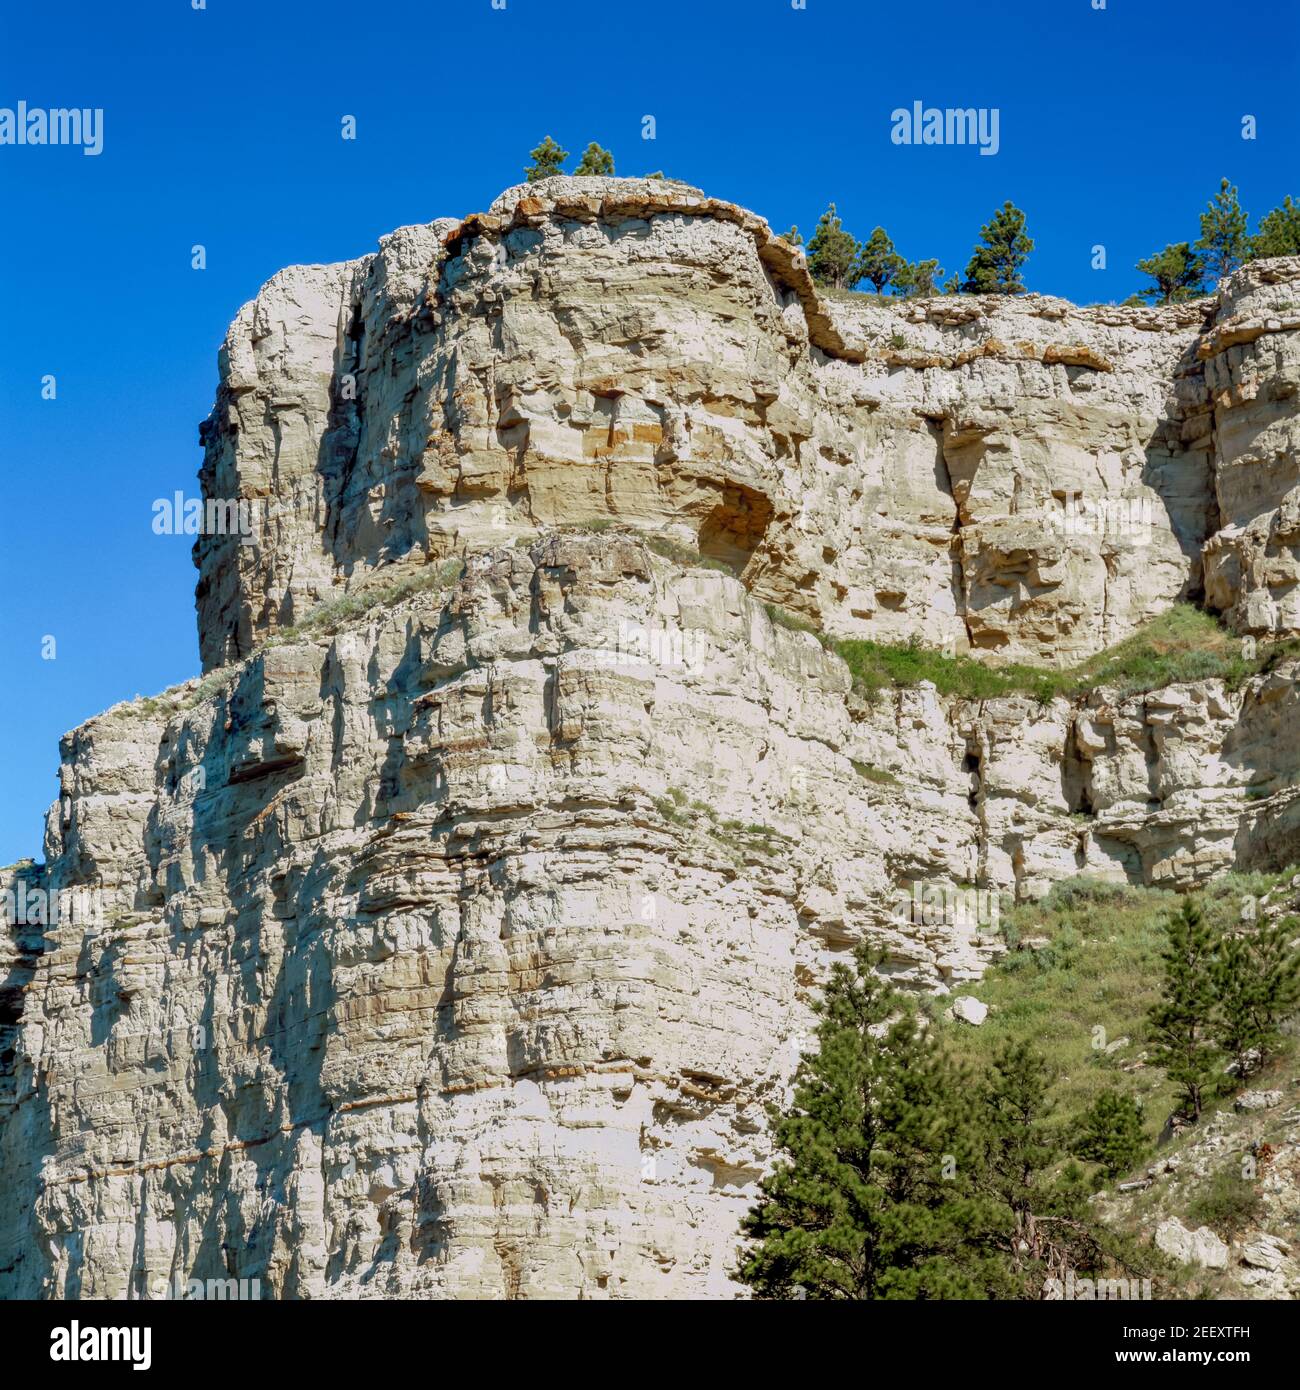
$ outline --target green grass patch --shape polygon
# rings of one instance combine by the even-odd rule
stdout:
[[[887,687],[914,685],[923,680],[931,681],[941,694],[975,700],[1022,693],[1045,703],[1058,696],[1077,697],[1105,686],[1120,698],[1187,681],[1221,679],[1231,688],[1285,658],[1300,653],[1300,642],[1290,641],[1263,647],[1250,659],[1242,654],[1242,640],[1229,632],[1213,616],[1185,603],[1158,617],[1125,640],[1070,669],[1063,670],[1019,664],[992,666],[968,655],[953,656],[922,646],[918,639],[899,645],[856,639],[835,639],[827,644],[845,660],[858,690],[872,697]]]
[[[1179,906],[1180,894],[1080,877],[1059,883],[1039,903],[1021,904],[1002,915],[1001,930],[1011,949],[976,983],[959,987],[990,1006],[990,1014],[979,1028],[947,1020],[937,1023],[956,1056],[983,1070],[1002,1041],[1030,1041],[1061,1074],[1054,1092],[1058,1100],[1057,1121],[1074,1127],[1102,1092],[1117,1087],[1142,1103],[1145,1136],[1152,1146],[1175,1106],[1176,1088],[1151,1064],[1125,1070],[1149,1045],[1146,1018],[1161,989],[1165,918]],[[1197,895],[1208,919],[1222,928],[1239,922],[1243,896],[1259,896],[1296,874],[1293,867],[1274,873],[1224,875]],[[1227,1076],[1208,1108],[1228,1107],[1238,1083]],[[1048,940],[1044,948],[1015,950],[1016,943],[1030,937]],[[1108,1054],[1106,1047],[1124,1037],[1130,1040]],[[941,1013],[945,1001],[938,998],[930,1007]],[[1287,1038],[1288,1057],[1294,1050],[1294,1040]]]
[[[390,585],[346,594],[324,601],[311,610],[297,623],[274,634],[265,645],[280,645],[300,638],[335,634],[349,622],[380,608],[391,606],[420,593],[450,589],[464,572],[464,563],[456,558],[412,571]]]
[[[888,771],[857,760],[851,760],[854,769],[860,777],[867,781],[880,785],[899,786],[899,779],[892,773]]]
[[[827,637],[808,620],[774,604],[765,604],[765,610],[773,624],[790,631],[805,632],[815,637],[826,648],[834,650],[836,646],[834,640]]]
[[[830,645],[845,662],[859,691],[871,696],[890,686],[913,686],[926,679],[933,683],[941,694],[976,699],[1028,692],[1045,701],[1060,692],[1057,673],[1022,665],[994,667],[967,656],[951,656],[923,646],[918,640],[903,644],[888,644],[859,639],[838,639]]]
[[[651,551],[684,568],[704,569],[723,573],[736,578],[738,573],[736,567],[714,557],[703,556],[694,548],[666,535],[659,534],[637,536]]]
[[[1046,938],[1049,944],[1036,950],[1014,950],[988,970],[981,982],[960,988],[991,1006],[989,1016],[978,1029],[956,1021],[939,1024],[954,1053],[983,1072],[1003,1041],[1031,1042],[1058,1072],[1056,1120],[1065,1125],[1075,1126],[1101,1093],[1118,1085],[1144,1102],[1147,1138],[1153,1142],[1173,1105],[1174,1089],[1154,1067],[1127,1073],[1121,1068],[1141,1051],[1146,1012],[1156,1000],[1160,980],[1164,917],[1179,901],[1172,893],[1078,879],[1059,884],[1042,903],[1019,905],[1003,916],[1002,928],[1009,943],[1028,937]],[[1125,1036],[1131,1041],[1110,1054],[1105,1046]]]

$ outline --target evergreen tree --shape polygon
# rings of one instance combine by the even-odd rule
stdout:
[[[1028,1043],[1005,1043],[996,1053],[980,1094],[984,1148],[980,1186],[989,1198],[1010,1213],[1011,1221],[999,1243],[1010,1279],[1010,1296],[1041,1299],[1047,1278],[1063,1278],[1070,1270],[1083,1275],[1117,1267],[1129,1276],[1144,1271],[1149,1262],[1138,1243],[1105,1228],[1093,1216],[1082,1171],[1067,1162],[1053,1118],[1051,1088],[1056,1078],[1043,1057]]]
[[[1224,939],[1213,974],[1218,1006],[1218,1041],[1234,1059],[1238,1077],[1244,1078],[1249,1072],[1265,1064],[1278,1045],[1281,1023],[1300,1005],[1300,953],[1290,948],[1299,924],[1294,918],[1259,925],[1252,930]]]
[[[984,1180],[1013,1215],[1015,1232],[1022,1233],[1036,1205],[1040,1202],[1048,1173],[1061,1157],[1051,1124],[1053,1106],[1049,1092],[1053,1078],[1043,1057],[1026,1043],[1004,1043],[994,1057],[980,1098],[985,1140]]]
[[[807,248],[809,269],[816,283],[835,288],[851,288],[858,280],[857,266],[859,247],[854,238],[844,230],[832,202],[821,218]]]
[[[1204,259],[1207,271],[1217,279],[1230,273],[1248,259],[1250,251],[1250,239],[1247,234],[1248,216],[1240,207],[1237,189],[1224,177],[1219,192],[1200,216],[1201,234],[1194,247],[1205,253]]]
[[[981,244],[977,245],[966,269],[965,290],[972,293],[1018,294],[1025,292],[1021,272],[1034,244],[1027,234],[1024,214],[1008,200],[981,229]]]
[[[611,152],[603,148],[593,141],[587,147],[575,172],[575,176],[613,176],[615,172],[614,160]]]
[[[962,292],[961,285],[961,278],[958,274],[954,274],[942,286],[941,293],[946,296],[958,295]]]
[[[819,1007],[818,1050],[799,1063],[790,1108],[771,1112],[773,1141],[782,1161],[762,1183],[760,1200],[741,1224],[754,1243],[735,1275],[763,1297],[793,1297],[798,1289],[817,1299],[975,1298],[998,1286],[1001,1265],[995,1241],[1006,1234],[1005,1210],[976,1190],[980,1151],[970,1105],[971,1079],[958,1075],[918,1026],[915,1015],[898,992],[874,976],[870,956],[861,948],[855,955],[855,971],[837,963]]]
[[[1184,1105],[1193,1118],[1199,1119],[1219,1054],[1211,1033],[1216,1007],[1213,973],[1217,942],[1216,934],[1192,899],[1185,899],[1179,911],[1170,915],[1166,923],[1166,946],[1162,956],[1164,967],[1161,997],[1147,1014],[1154,1041],[1153,1060],[1179,1088]]]
[[[549,135],[536,147],[530,151],[530,156],[534,163],[525,169],[527,181],[531,183],[563,173],[562,165],[569,156],[569,152],[562,149]]]
[[[783,239],[793,246],[803,246],[803,239],[798,229],[797,225],[792,225],[790,229],[785,234]]]
[[[936,259],[932,259],[911,263],[904,262],[894,274],[893,289],[895,294],[905,298],[923,298],[933,296],[936,292],[936,282],[945,272]]]
[[[1200,257],[1185,242],[1167,246],[1163,251],[1145,260],[1138,262],[1136,268],[1156,281],[1155,286],[1145,288],[1139,292],[1146,300],[1164,305],[1181,302],[1199,296],[1202,292],[1203,267]]]
[[[1300,255],[1300,205],[1293,204],[1292,198],[1288,195],[1281,206],[1271,211],[1261,219],[1258,233],[1251,241],[1251,256],[1257,258],[1290,255]]]
[[[897,273],[906,263],[897,253],[891,240],[882,228],[876,227],[867,241],[860,246],[857,267],[858,278],[869,281],[877,294],[881,294]]]
[[[1113,1179],[1130,1170],[1139,1162],[1146,1148],[1141,1109],[1132,1095],[1112,1089],[1102,1092],[1082,1116],[1073,1147],[1079,1158],[1100,1164],[1105,1178]]]

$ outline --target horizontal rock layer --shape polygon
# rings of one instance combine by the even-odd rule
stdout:
[[[614,521],[670,534],[733,570],[757,596],[788,606],[836,634],[927,640],[1000,658],[1068,663],[1115,642],[1177,600],[1205,591],[1243,632],[1293,633],[1291,524],[1300,258],[1260,262],[1235,274],[1213,299],[1163,309],[1079,308],[1046,296],[965,296],[911,302],[824,298],[811,281],[802,255],[746,210],[663,181],[558,178],[509,190],[483,216],[402,229],[355,263],[282,271],[238,316],[225,343],[217,403],[203,430],[207,495],[247,502],[257,518],[257,544],[218,534],[198,540],[200,645],[208,668],[237,657],[377,566],[467,552],[557,526]]]
[[[217,404],[205,427],[204,493],[253,506],[254,537],[201,535],[196,550],[203,680],[99,716],[66,737],[43,865],[6,870],[0,888],[27,904],[0,933],[0,1294],[139,1298],[179,1279],[255,1279],[264,1297],[730,1296],[739,1222],[767,1161],[764,1106],[783,1098],[829,964],[866,939],[907,986],[944,993],[975,977],[1002,948],[992,905],[1081,872],[1184,889],[1223,871],[1297,859],[1295,662],[1283,661],[1235,689],[1207,680],[1127,698],[957,700],[925,684],[866,699],[832,651],[767,610],[774,602],[839,635],[911,638],[999,658],[1076,661],[1199,589],[1246,634],[1290,632],[1287,512],[1296,461],[1293,291],[1300,260],[1243,269],[1212,300],[1156,311],[974,296],[892,304],[821,296],[799,253],[746,211],[660,181],[560,179],[508,191],[483,216],[400,230],[357,263],[283,271],[239,314],[223,348]],[[94,895],[90,920],[31,906],[79,891]]]

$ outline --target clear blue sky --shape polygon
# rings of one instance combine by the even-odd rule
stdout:
[[[1290,0],[1232,6],[1211,0],[1037,0],[920,0],[904,5],[845,0],[649,0],[461,0],[212,0],[199,12],[186,0],[7,3],[0,18],[0,107],[104,107],[104,151],[0,146],[0,261],[6,330],[0,339],[0,499],[5,677],[0,689],[0,863],[41,852],[42,813],[55,795],[58,736],[119,699],[157,691],[198,671],[189,539],[152,533],[152,500],[197,489],[197,425],[213,401],[217,349],[232,314],[282,265],[355,258],[394,226],[478,210],[520,176],[529,148],[548,132],[576,155],[592,138],[611,148],[621,174],[663,170],[809,233],[830,198],[858,236],[882,223],[909,258],[935,256],[950,273],[963,267],[982,221],[1007,197],[1025,209],[1036,244],[1028,287],[1087,301],[1123,298],[1137,286],[1136,259],[1197,233],[1197,213],[1227,174],[1255,216],[1300,191],[1297,174],[1300,7]],[[999,108],[1001,150],[892,145],[890,111],[921,99],[926,105]],[[1109,270],[1090,270],[1092,244],[1107,246]],[[189,268],[194,243],[207,247],[207,270]],[[41,376],[57,377],[57,400],[41,400]],[[1258,139],[1241,139],[1242,115],[1257,117]],[[356,142],[339,138],[345,114],[357,117]],[[640,139],[644,114],[657,120],[655,143]],[[56,637],[56,660],[41,659],[43,636]]]

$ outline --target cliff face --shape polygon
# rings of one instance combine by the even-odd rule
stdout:
[[[1167,310],[1087,309],[1036,296],[887,303],[819,298],[797,253],[748,212],[659,181],[561,179],[508,191],[483,216],[400,230],[360,262],[282,271],[238,316],[227,337],[201,477],[207,496],[251,503],[255,538],[200,537],[198,607],[205,680],[102,715],[66,737],[44,868],[16,872],[48,890],[93,888],[103,905],[98,921],[35,922],[0,933],[0,1290],[25,1294],[136,1298],[175,1278],[258,1278],[266,1297],[726,1295],[740,1217],[765,1162],[763,1104],[780,1099],[828,962],[865,936],[883,945],[899,978],[934,991],[974,978],[1000,947],[993,923],[934,920],[899,901],[915,885],[976,885],[1028,898],[1080,871],[1184,888],[1224,870],[1298,858],[1294,663],[1230,689],[1209,680],[1127,698],[957,700],[924,685],[864,699],[837,656],[768,615],[774,603],[841,637],[912,638],[989,658],[1069,663],[1115,642],[1183,597],[1201,594],[1248,635],[1295,632],[1297,406],[1300,260],[1262,262],[1236,274],[1215,299]]]
[[[1207,581],[1210,599],[1251,632],[1297,631],[1285,599],[1294,583],[1291,525],[1299,312],[1295,260],[1265,262],[1235,275],[1216,299],[1163,310],[1077,307],[1041,296],[938,299],[904,305],[818,298],[799,253],[744,210],[662,182],[562,178],[507,191],[486,215],[394,232],[375,256],[341,266],[297,268],[279,274],[237,318],[224,346],[217,406],[204,429],[208,494],[254,501],[262,544],[209,537],[199,542],[201,638],[206,667],[239,657],[347,582],[378,566],[506,542],[546,528],[609,519],[669,532],[736,570],[754,595],[795,609],[837,635],[926,638],[999,658],[1067,662],[1111,644]]]

